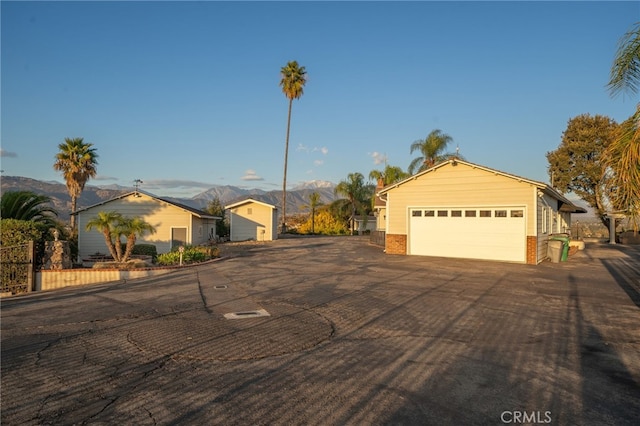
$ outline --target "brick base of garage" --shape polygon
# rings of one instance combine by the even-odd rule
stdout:
[[[535,265],[538,263],[537,248],[537,237],[533,236],[527,236],[526,245],[526,263]]]
[[[385,252],[388,254],[394,254],[407,255],[407,236],[400,234],[386,234],[385,243]]]

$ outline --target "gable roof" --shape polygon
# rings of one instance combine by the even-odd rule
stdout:
[[[211,215],[206,212],[165,198],[159,197],[145,191],[139,190],[121,194],[121,195],[84,208],[71,213],[73,216],[79,213],[93,208],[98,206],[105,205],[111,202],[129,197],[130,196],[138,196],[138,194],[142,194],[160,202],[163,202],[186,211],[202,219],[212,219],[221,220],[221,217]]]
[[[251,198],[247,198],[247,199],[239,201],[235,203],[227,205],[223,208],[228,209],[235,208],[245,204],[254,203],[262,205],[267,207],[273,209],[277,210],[277,207],[273,205],[263,202]]]
[[[575,205],[556,190],[545,183],[533,180],[501,171],[484,166],[457,159],[450,159],[437,164],[434,166],[396,183],[387,186],[381,189],[376,195],[380,198],[390,190],[398,187],[410,181],[414,180],[445,166],[450,165],[463,164],[470,167],[482,170],[524,183],[532,185],[556,199],[560,202],[559,209],[566,212],[586,213],[586,209]]]

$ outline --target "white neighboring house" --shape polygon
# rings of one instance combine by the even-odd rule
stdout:
[[[385,250],[387,254],[417,255],[482,259],[537,264],[547,258],[547,244],[550,234],[569,232],[571,224],[571,213],[585,213],[586,210],[573,204],[549,185],[457,159],[446,161],[397,183],[382,188],[376,195],[387,204],[378,210],[385,213]]]
[[[353,220],[354,222],[354,232],[360,235],[367,231],[375,231],[377,226],[377,217],[372,215],[366,216],[360,215],[356,215]]]
[[[154,234],[146,233],[142,236],[137,238],[136,244],[155,244],[158,254],[169,252],[173,248],[183,245],[197,245],[216,239],[216,222],[222,218],[211,215],[203,211],[138,190],[117,197],[77,211],[71,214],[77,215],[79,255],[80,260],[96,253],[108,254],[108,250],[102,233],[98,229],[86,230],[86,224],[100,212],[116,211],[126,217],[140,217],[156,229]]]
[[[249,198],[226,206],[225,209],[230,211],[229,219],[230,221],[230,241],[244,241],[248,240],[263,241],[271,241],[277,239],[277,208],[272,205]]]

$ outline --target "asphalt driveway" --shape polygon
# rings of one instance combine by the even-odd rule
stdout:
[[[640,416],[640,250],[626,247],[592,244],[565,263],[532,265],[387,255],[361,237],[322,237],[280,240],[251,246],[234,257],[148,279],[55,291],[1,300],[1,420],[2,425],[83,424],[347,425],[424,424],[636,424]]]

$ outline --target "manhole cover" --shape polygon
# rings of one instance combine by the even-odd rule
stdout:
[[[259,310],[251,311],[244,311],[228,313],[224,314],[225,319],[237,319],[252,318],[270,316],[270,315],[264,308]]]

